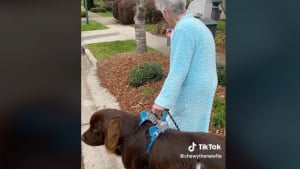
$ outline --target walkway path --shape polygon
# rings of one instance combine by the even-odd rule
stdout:
[[[84,44],[88,44],[92,43],[103,42],[119,40],[135,39],[135,31],[134,27],[127,25],[122,25],[116,22],[116,20],[112,17],[102,17],[97,14],[89,12],[89,18],[90,20],[94,20],[110,28],[111,29],[104,30],[92,31],[88,31],[82,32],[82,40]],[[148,46],[157,50],[161,52],[162,53],[169,55],[170,49],[167,45],[167,39],[164,37],[157,36],[147,32],[146,31],[147,45]],[[216,60],[217,58],[217,63],[225,65],[225,55],[220,53],[217,53]],[[85,20],[84,18],[81,20]]]
[[[81,101],[82,105],[81,124],[81,131],[82,133],[88,129],[89,125],[89,121],[91,116],[94,112],[98,110],[106,107],[119,109],[119,106],[114,97],[105,89],[100,86],[98,77],[96,73],[96,60],[91,54],[87,49],[86,54],[81,56],[81,75],[82,83],[81,81],[82,90],[81,96],[82,95]],[[99,146],[95,147],[89,146],[82,142],[82,168],[87,169],[124,169],[121,160],[121,158],[111,154],[108,154],[104,146]]]

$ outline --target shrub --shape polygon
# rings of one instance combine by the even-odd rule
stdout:
[[[111,11],[112,7],[112,0],[94,0],[94,3],[96,7],[102,9],[97,11],[98,12],[106,12],[106,10]]]
[[[85,11],[81,11],[81,17],[86,17],[86,15]]]
[[[155,4],[155,0],[146,0],[146,23],[155,23],[159,21],[163,20],[163,18],[162,13],[158,10],[156,10]]]
[[[134,23],[135,7],[135,0],[121,0],[118,6],[119,18],[120,22],[123,24],[132,24]]]
[[[165,35],[167,28],[169,28],[169,27],[168,23],[164,20],[161,21],[156,24],[156,26],[154,32],[156,34],[161,34]]]
[[[99,12],[106,12],[106,9],[101,7],[94,7],[96,8],[91,8],[90,11],[92,12],[96,12],[94,13]]]
[[[225,77],[226,75],[225,66],[220,64],[217,64],[217,70],[218,80],[218,84],[225,87],[226,85],[226,77]]]
[[[136,1],[134,0],[114,0],[113,3],[112,10],[114,18],[118,20],[123,24],[130,24],[134,23],[134,19],[136,8]],[[160,11],[156,10],[154,2],[156,1],[154,0],[146,0],[146,19],[145,17],[146,23],[151,23],[156,22],[162,20],[162,15]]]
[[[223,99],[221,99],[217,97],[214,99],[213,106],[213,107],[216,112],[212,118],[212,124],[219,129],[225,128],[225,100]]]
[[[134,67],[131,71],[128,78],[129,85],[133,87],[137,87],[143,85],[148,82],[161,80],[163,76],[163,71],[160,63],[156,62],[154,62],[148,61],[150,62],[145,62],[141,64]]]
[[[100,8],[100,12],[106,12],[107,11],[106,8]]]
[[[112,13],[115,19],[119,20],[119,4],[121,0],[113,0],[112,9]]]
[[[112,11],[113,1],[111,0],[109,0],[106,5],[106,10],[108,11]]]

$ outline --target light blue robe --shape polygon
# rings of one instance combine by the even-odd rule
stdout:
[[[171,40],[170,67],[169,73],[160,92],[155,101],[156,104],[169,109],[171,114],[182,131],[197,131],[208,132],[210,118],[213,100],[217,85],[216,59],[215,46],[213,35],[204,23],[195,18],[190,13],[182,17],[177,23],[172,33]],[[175,126],[168,115],[167,121],[170,127],[175,129]]]

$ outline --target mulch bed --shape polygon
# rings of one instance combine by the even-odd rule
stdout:
[[[119,103],[121,109],[129,113],[137,114],[142,111],[151,109],[152,106],[156,97],[159,93],[168,72],[169,66],[169,57],[162,55],[158,53],[148,53],[141,55],[134,53],[122,53],[107,58],[97,63],[97,72],[101,82],[101,85],[109,90],[116,98]],[[133,67],[147,61],[154,61],[159,62],[162,66],[165,75],[163,80],[158,81],[154,82],[150,82],[142,86],[136,88],[128,85],[128,76]],[[216,95],[221,97],[225,97],[225,88],[219,85],[217,89]],[[145,96],[143,93],[150,88],[154,91],[152,94]],[[216,133],[216,129],[212,126],[210,126],[210,132]]]

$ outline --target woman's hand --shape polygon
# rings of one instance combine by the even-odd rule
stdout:
[[[176,18],[171,14],[170,13],[168,10],[169,9],[164,9],[162,13],[164,18],[169,25],[169,26],[174,27],[175,27],[176,23],[177,23],[178,19]]]
[[[171,37],[172,31],[172,29],[166,29],[166,35],[167,37]]]
[[[165,108],[162,107],[156,104],[153,104],[152,109],[152,111],[154,114],[164,110]]]

